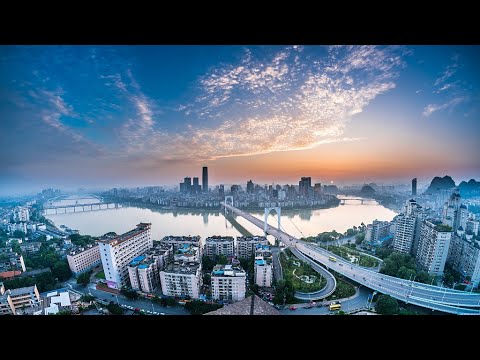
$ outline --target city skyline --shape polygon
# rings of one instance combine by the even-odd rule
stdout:
[[[480,162],[477,152],[480,77],[476,61],[480,53],[477,46],[119,46],[1,46],[0,51],[1,94],[0,195],[39,190],[48,187],[58,188],[163,185],[175,186],[186,176],[201,178],[201,166],[209,166],[209,184],[243,183],[250,179],[257,183],[297,183],[303,175],[324,183],[402,181],[406,183],[417,177],[420,183],[436,176],[451,175],[456,182],[480,177]]]

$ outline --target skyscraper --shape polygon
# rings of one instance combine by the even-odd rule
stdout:
[[[202,170],[202,184],[203,192],[208,192],[208,167],[204,166]]]
[[[185,177],[184,180],[185,191],[186,193],[190,193],[191,191],[192,184],[191,182],[191,178],[189,177]]]
[[[192,193],[199,193],[200,191],[199,179],[198,177],[194,177],[193,180],[193,184]]]
[[[253,180],[249,180],[247,183],[247,193],[251,194],[254,193],[254,185],[252,181]]]
[[[417,194],[417,178],[413,178],[415,179],[412,179],[412,196],[416,196]]]
[[[311,189],[311,177],[302,177],[299,183],[299,195],[302,196],[307,197],[310,195]]]

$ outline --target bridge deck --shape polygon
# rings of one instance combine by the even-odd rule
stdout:
[[[346,260],[339,258],[335,255],[310,243],[301,241],[280,230],[268,225],[267,232],[279,239],[285,244],[307,257],[312,266],[318,262],[360,284],[384,294],[387,294],[402,301],[434,310],[456,314],[471,314],[480,315],[480,310],[471,308],[480,308],[480,294],[461,291],[425,284],[393,277],[354,265]],[[263,230],[265,222],[234,207],[221,202],[223,206],[248,220]],[[336,257],[336,262],[328,259],[332,256]]]

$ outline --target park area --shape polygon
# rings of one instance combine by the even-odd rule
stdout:
[[[293,285],[294,291],[305,292],[312,292],[320,290],[326,285],[326,280],[319,274],[308,264],[295,258],[291,254],[287,254],[287,250],[281,253],[280,258],[284,278]]]

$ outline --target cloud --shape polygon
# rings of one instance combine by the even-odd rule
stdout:
[[[457,71],[459,67],[459,57],[457,53],[456,55],[452,56],[451,61],[452,59],[452,63],[448,65],[441,75],[441,76],[436,79],[434,83],[434,87],[437,87],[444,83],[454,75]],[[438,90],[438,92],[445,90],[451,86],[451,85],[446,87],[444,86],[443,85],[442,89]]]
[[[214,159],[222,157],[240,156],[281,151],[308,149],[326,143],[359,140],[341,137],[348,121],[356,114],[360,113],[377,96],[395,88],[394,81],[403,63],[399,49],[368,46],[336,46],[327,49],[327,56],[313,56],[302,48],[289,47],[271,54],[269,58],[257,58],[249,49],[238,65],[230,64],[215,68],[199,80],[201,91],[192,104],[182,106],[178,111],[192,112],[202,120],[202,126],[191,126],[184,134],[177,134],[173,143],[164,133],[161,137],[162,145],[157,147],[160,157],[168,150],[168,158],[191,158]],[[184,151],[190,148],[196,151]],[[159,136],[153,136],[159,141]]]
[[[425,117],[428,117],[433,113],[437,111],[448,109],[448,108],[452,108],[465,100],[465,98],[461,97],[457,97],[445,103],[441,104],[430,104],[425,107],[423,113],[421,114]]]

